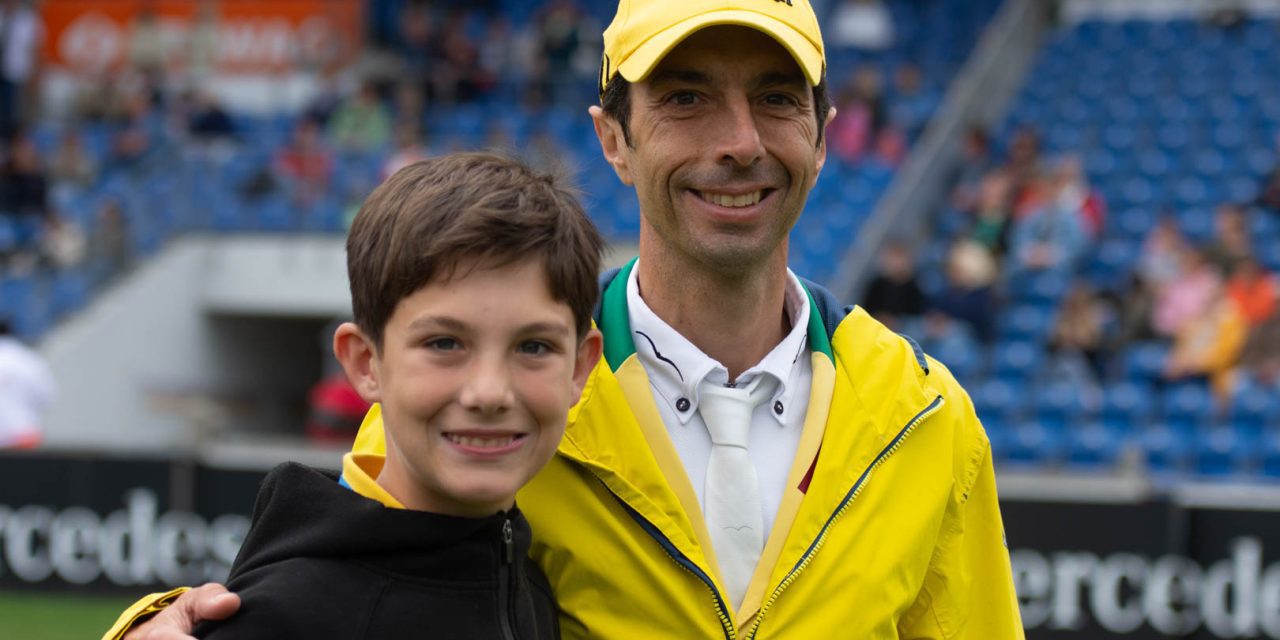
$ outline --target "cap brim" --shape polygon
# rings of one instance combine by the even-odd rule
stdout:
[[[629,57],[618,65],[617,70],[629,82],[643,81],[662,58],[666,56],[673,48],[694,32],[710,26],[723,25],[738,25],[758,30],[772,37],[789,52],[799,65],[811,86],[816,86],[822,79],[824,63],[822,54],[810,40],[788,25],[772,17],[755,12],[739,10],[722,10],[699,15],[676,24],[654,35],[637,48]]]

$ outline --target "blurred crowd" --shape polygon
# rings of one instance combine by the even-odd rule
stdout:
[[[1109,218],[1106,202],[1085,176],[1078,156],[1043,157],[1037,132],[1027,127],[1015,132],[1003,157],[996,157],[985,131],[975,128],[966,135],[944,227],[955,231],[945,259],[945,282],[935,295],[926,297],[915,272],[915,258],[903,244],[885,248],[880,269],[864,300],[868,309],[893,323],[912,317],[926,317],[927,334],[938,335],[959,327],[989,347],[997,338],[997,324],[1011,297],[1038,282],[1067,282],[1059,298],[1050,302],[1053,312],[1042,336],[1052,374],[1081,381],[1088,390],[1123,375],[1123,356],[1133,344],[1162,344],[1165,355],[1158,376],[1161,382],[1201,381],[1208,385],[1221,409],[1247,380],[1280,391],[1280,279],[1258,260],[1250,231],[1262,216],[1280,219],[1280,164],[1262,181],[1253,202],[1221,202],[1213,212],[1213,235],[1199,243],[1183,232],[1173,211],[1165,211],[1144,238],[1128,272],[1104,283],[1085,277],[1086,263],[1095,256]]]

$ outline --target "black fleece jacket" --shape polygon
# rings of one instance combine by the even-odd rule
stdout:
[[[265,478],[254,509],[253,523],[234,564],[227,586],[242,597],[241,610],[226,621],[200,624],[195,636],[215,640],[331,638],[352,639],[413,638],[430,639],[541,640],[559,637],[554,600],[544,574],[526,557],[531,537],[529,525],[517,509],[481,519],[460,518],[418,511],[387,508],[338,484],[337,478],[292,462],[277,467]]]

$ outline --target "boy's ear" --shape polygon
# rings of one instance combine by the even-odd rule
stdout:
[[[371,403],[380,402],[380,377],[378,355],[373,343],[354,323],[346,322],[340,325],[335,332],[333,343],[334,354],[344,370],[348,379],[363,399]]]
[[[629,149],[619,123],[611,117],[606,114],[600,106],[591,106],[588,111],[592,119],[594,128],[602,149],[602,153],[622,182],[627,185],[634,185],[625,152]]]
[[[574,399],[575,403],[579,400],[587,380],[600,358],[602,353],[603,338],[601,332],[593,326],[584,337],[578,347],[573,374],[574,392]]]

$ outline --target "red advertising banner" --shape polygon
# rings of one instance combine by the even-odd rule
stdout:
[[[39,5],[46,30],[44,61],[76,71],[97,71],[114,68],[127,61],[145,56],[163,61],[165,67],[178,68],[199,64],[219,73],[236,74],[273,73],[300,66],[320,65],[353,52],[363,38],[362,1],[350,0],[43,0]]]

